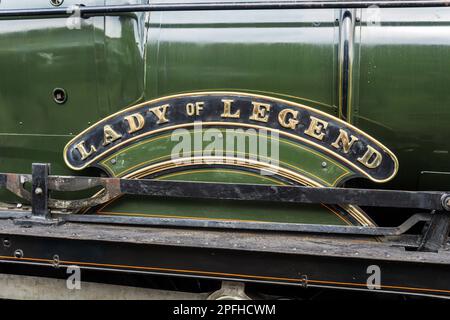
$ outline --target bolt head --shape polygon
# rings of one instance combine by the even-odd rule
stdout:
[[[42,188],[39,187],[35,189],[35,194],[38,195],[42,194],[43,192]]]
[[[15,249],[14,256],[16,258],[22,258],[23,256],[23,251],[21,249],[17,249],[16,251]]]
[[[442,205],[444,209],[444,210],[449,211],[450,211],[450,195],[446,194],[444,194],[441,201],[442,201]]]
[[[9,239],[5,239],[3,240],[3,244],[5,247],[9,247],[10,246],[10,242]]]

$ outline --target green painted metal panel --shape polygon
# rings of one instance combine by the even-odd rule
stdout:
[[[264,94],[303,103],[334,115],[338,115],[337,100],[337,46],[339,41],[338,10],[270,10],[247,12],[175,12],[130,14],[117,17],[100,17],[83,20],[80,29],[69,29],[64,19],[36,19],[0,21],[0,109],[0,171],[29,172],[32,162],[50,162],[54,174],[82,174],[67,169],[62,159],[63,145],[73,137],[91,124],[130,105],[164,95],[198,90],[230,90]],[[357,127],[375,137],[397,154],[400,162],[400,174],[391,182],[376,187],[411,189],[419,188],[448,189],[447,179],[434,178],[435,187],[420,182],[420,172],[429,171],[444,175],[450,172],[448,126],[450,95],[449,84],[450,44],[448,39],[450,8],[427,9],[380,9],[379,24],[374,24],[367,10],[356,10],[360,20],[356,23],[354,91],[353,122]],[[0,8],[50,7],[49,1],[41,0],[21,1],[2,0]],[[62,106],[53,102],[52,89],[63,87],[68,93],[68,101]],[[125,3],[121,1],[88,0],[85,5]],[[65,5],[75,4],[76,0],[65,0]]]

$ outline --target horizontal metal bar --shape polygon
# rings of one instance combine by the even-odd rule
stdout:
[[[177,227],[190,228],[226,229],[241,230],[263,231],[284,232],[311,233],[326,234],[338,234],[368,236],[397,236],[402,234],[418,223],[425,221],[429,221],[431,218],[429,214],[415,214],[398,227],[371,227],[349,226],[322,225],[314,224],[285,223],[242,221],[228,221],[208,219],[191,219],[169,218],[138,217],[103,215],[54,215],[55,218],[59,218],[66,222],[87,223],[113,224],[126,225]]]
[[[450,194],[439,191],[412,191],[365,189],[294,186],[282,186],[191,182],[162,181],[145,179],[129,180],[131,179],[49,176],[48,181],[50,190],[67,192],[80,190],[98,186],[104,187],[104,191],[92,198],[73,200],[67,200],[49,199],[49,207],[55,209],[74,209],[94,206],[104,203],[122,194],[162,197],[250,201],[290,203],[317,203],[342,205],[347,204],[376,207],[407,208],[443,211],[449,211]],[[19,196],[29,199],[29,192],[24,189],[21,181],[29,179],[29,175],[13,174],[0,174],[0,185],[7,188]]]
[[[235,2],[216,2],[200,3],[196,2],[188,3],[155,3],[140,5],[121,5],[99,6],[80,6],[78,10],[82,17],[87,17],[105,15],[114,15],[133,12],[176,11],[194,11],[217,10],[265,10],[288,9],[328,9],[351,8],[367,8],[372,6],[376,6],[382,8],[400,8],[423,7],[447,7],[450,3],[447,1],[427,0],[429,1],[406,0],[351,1],[322,1],[257,1]],[[34,9],[14,9],[0,10],[0,18],[31,17],[36,17],[40,16],[49,17],[70,17],[74,12],[74,8],[36,8]]]
[[[49,224],[58,225],[65,222],[117,225],[126,225],[164,227],[195,228],[222,229],[241,230],[264,231],[287,232],[329,234],[339,234],[369,236],[396,236],[401,235],[420,222],[426,222],[431,220],[433,214],[425,213],[419,213],[415,214],[410,217],[398,227],[378,227],[344,226],[290,223],[263,222],[247,221],[229,221],[209,219],[195,219],[169,218],[122,216],[110,215],[86,215],[54,213]],[[33,224],[33,218],[30,211],[0,210],[0,220],[14,220],[16,224],[25,225]],[[42,221],[37,221],[38,224],[42,225]]]
[[[220,184],[212,183],[145,180],[134,180],[120,179],[120,192],[124,194],[137,195],[146,195],[168,197],[210,199],[233,200],[277,202],[294,203],[352,204],[362,206],[408,208],[436,210],[444,210],[443,202],[449,195],[443,192],[436,192],[360,189],[342,188],[325,188],[298,186],[279,186],[236,184]]]

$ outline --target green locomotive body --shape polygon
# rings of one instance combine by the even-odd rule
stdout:
[[[208,10],[141,10],[80,16],[79,1],[32,0],[24,2],[4,0],[0,4],[0,104],[0,172],[17,173],[29,172],[32,163],[50,163],[52,175],[93,176],[135,179],[282,186],[349,187],[406,190],[448,190],[450,183],[450,107],[450,72],[450,7],[331,7],[292,8],[241,10],[215,9],[213,0],[199,1],[212,7]],[[368,208],[344,203],[335,205],[234,202],[224,200],[148,198],[128,195],[115,198],[100,205],[67,209],[74,214],[168,218],[191,220],[212,219],[224,221],[295,223],[373,227],[393,225],[416,213],[413,209],[394,215],[396,208]],[[69,8],[71,16],[57,17],[43,15],[6,17],[7,10],[54,9]],[[147,5],[147,0],[84,0],[84,7]],[[25,201],[3,189],[0,194],[4,207],[21,204]],[[189,5],[191,1],[166,1],[164,5]],[[98,189],[85,195],[95,197]]]

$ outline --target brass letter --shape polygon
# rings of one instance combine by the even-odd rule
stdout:
[[[170,105],[168,104],[166,104],[161,106],[150,108],[149,111],[152,112],[158,119],[157,124],[160,124],[165,123],[170,121],[166,118],[166,116],[167,110]]]
[[[233,100],[222,99],[221,101],[224,103],[224,110],[222,114],[221,115],[222,118],[239,118],[240,116],[240,110],[238,110],[234,113],[232,115],[231,110],[231,104],[235,101]]]
[[[199,116],[204,107],[204,102],[195,102],[195,104],[193,103],[187,103],[186,106],[186,113],[190,116],[195,116],[193,115]]]
[[[281,126],[287,128],[296,129],[296,127],[299,122],[297,119],[298,115],[298,111],[297,110],[287,109],[283,109],[279,114],[278,116],[278,120]],[[286,123],[286,119],[288,114],[292,115],[292,116]]]
[[[269,104],[257,102],[252,102],[253,107],[253,111],[251,117],[250,115],[250,120],[253,120],[263,122],[268,122],[268,117],[270,116],[266,113],[269,112],[271,108],[271,105]]]
[[[304,131],[304,133],[319,140],[322,140],[325,135],[325,134],[322,130],[326,129],[329,123],[325,121],[312,116],[310,116],[311,121],[308,129]]]
[[[128,122],[129,128],[128,133],[130,133],[130,134],[142,129],[145,123],[145,119],[144,118],[141,114],[137,113],[135,113],[124,117],[124,119]]]
[[[86,150],[85,141],[82,141],[75,145],[75,149],[79,152],[81,156],[81,160],[85,160],[88,157],[93,153],[97,151],[95,147],[92,145],[90,146],[90,150],[88,151]]]
[[[105,146],[113,142],[122,137],[122,135],[118,133],[109,125],[105,125],[103,129],[104,133],[104,139],[103,146]]]
[[[339,142],[341,142],[344,153],[348,153],[354,142],[358,141],[359,139],[356,137],[352,135],[350,141],[347,132],[341,129],[339,129],[340,133],[338,137],[335,142],[334,142],[330,145],[334,147],[339,150],[340,146]]]
[[[382,159],[382,155],[379,152],[369,145],[368,144],[366,153],[361,157],[357,159],[358,161],[368,168],[372,169],[378,167],[381,163]],[[375,156],[373,159],[371,157]]]

